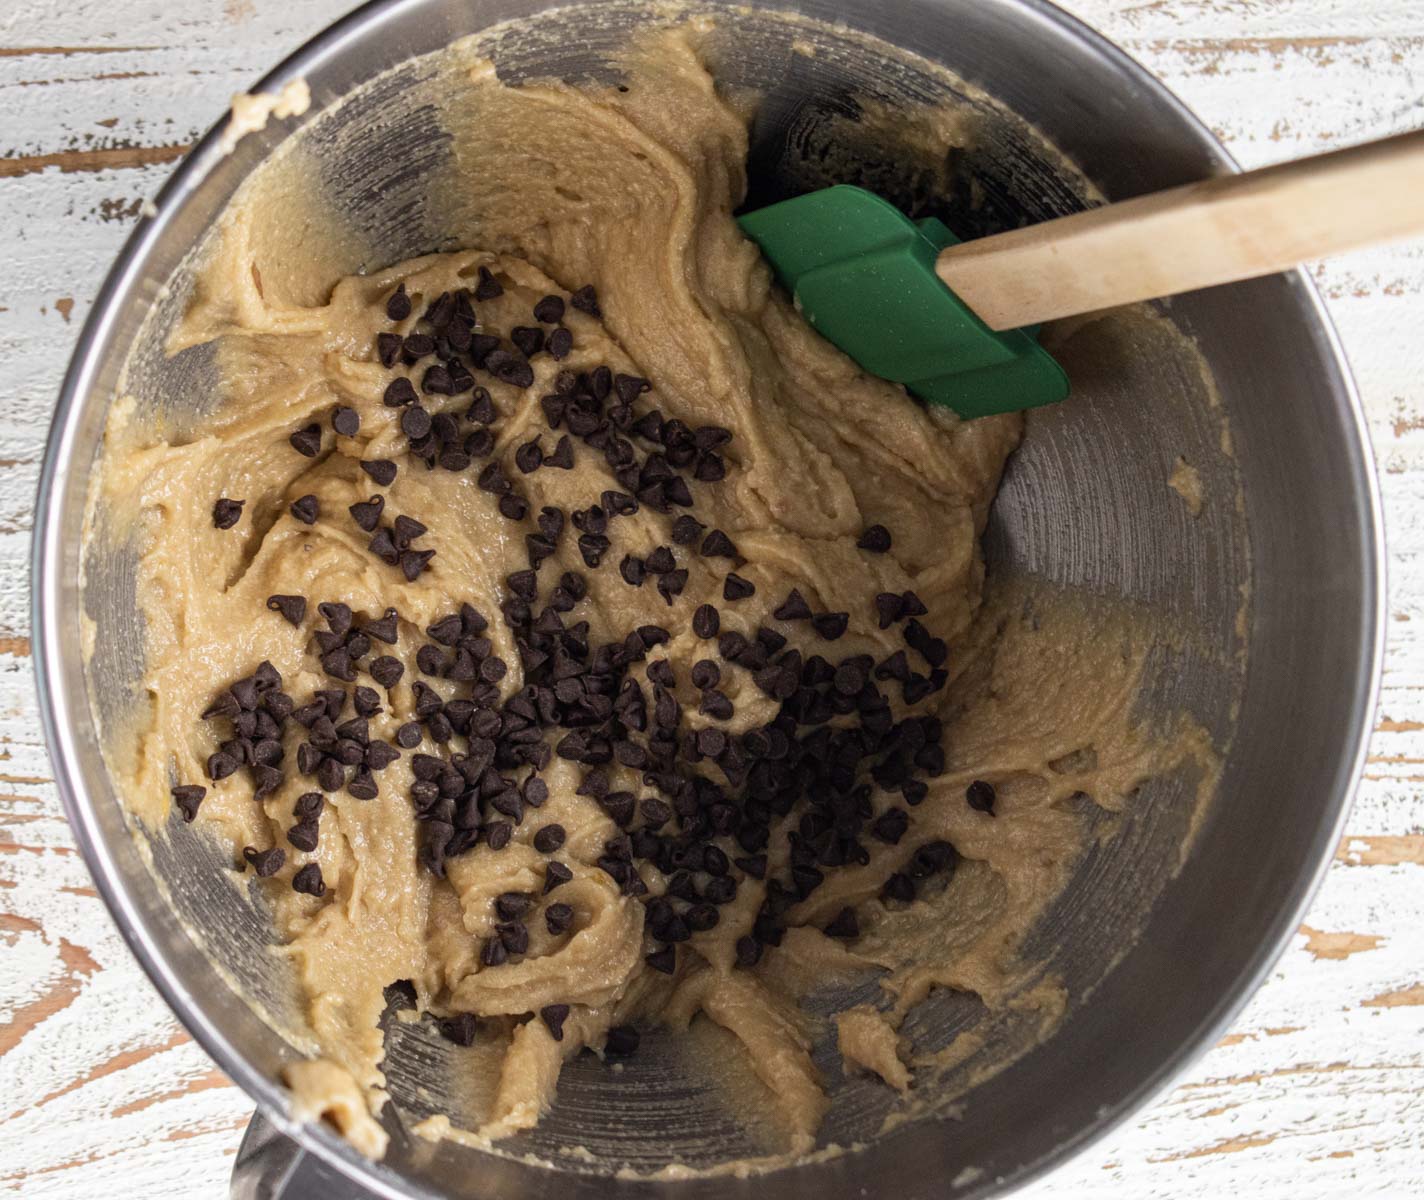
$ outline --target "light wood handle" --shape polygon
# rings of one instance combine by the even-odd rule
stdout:
[[[1272,273],[1306,261],[1369,244],[1424,233],[1424,129],[1372,143],[1244,174],[1219,177],[947,248],[937,257],[937,274],[991,329],[1002,330]]]

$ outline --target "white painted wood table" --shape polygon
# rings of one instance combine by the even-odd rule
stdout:
[[[341,0],[2,0],[0,7],[0,644],[0,1190],[41,1198],[144,1197],[149,1200],[221,1196],[250,1103],[184,1034],[124,948],[70,839],[39,732],[29,658],[26,566],[35,480],[51,408],[73,337],[142,202],[235,93],[348,7]],[[1371,757],[1346,836],[1306,926],[1231,1033],[1152,1109],[1031,1193],[1107,1198],[1194,1197],[1223,1188],[1262,1199],[1424,1195],[1424,642],[1424,244],[1361,253],[1313,268],[1354,365],[1381,468],[1390,546],[1389,652]],[[1213,126],[1244,165],[1259,165],[1424,124],[1424,3],[1419,0],[1072,0],[1067,6],[1143,60]]]

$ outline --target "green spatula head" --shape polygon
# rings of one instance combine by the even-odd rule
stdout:
[[[901,384],[927,402],[946,405],[965,418],[1020,410],[1063,400],[1070,389],[1065,371],[1037,342],[1035,328],[996,332],[988,328],[937,276],[933,267],[940,250],[959,241],[935,218],[914,222],[878,196],[855,186],[839,185],[767,207],[739,218],[742,229],[759,247],[809,323],[868,372]]]

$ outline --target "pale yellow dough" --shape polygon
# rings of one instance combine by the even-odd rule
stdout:
[[[1066,879],[1082,842],[1082,824],[1061,802],[1080,791],[1111,808],[1144,778],[1182,757],[1138,735],[1126,720],[1143,654],[1130,631],[1103,635],[1079,614],[1031,620],[1018,599],[978,622],[986,581],[977,539],[1022,422],[1016,414],[963,423],[862,372],[807,328],[730,217],[744,189],[744,117],[719,97],[688,40],[675,36],[638,60],[628,93],[500,86],[485,69],[461,67],[452,227],[479,232],[477,248],[417,259],[361,277],[316,279],[303,255],[348,236],[307,217],[289,176],[245,192],[230,212],[174,349],[218,338],[224,395],[212,415],[182,437],[121,414],[111,425],[100,503],[142,540],[140,597],[147,624],[147,670],[135,724],[117,761],[133,808],[157,826],[172,782],[201,782],[214,737],[197,716],[225,684],[270,659],[299,701],[325,683],[310,642],[317,602],[340,599],[371,620],[394,605],[409,659],[428,625],[466,600],[495,618],[507,573],[525,567],[524,526],[504,519],[470,472],[428,471],[409,460],[373,349],[386,298],[401,281],[418,302],[469,284],[483,265],[504,283],[504,297],[478,306],[480,322],[502,331],[527,322],[539,297],[595,283],[605,318],[569,311],[575,349],[566,364],[538,356],[533,389],[490,384],[499,413],[497,454],[532,502],[575,510],[616,485],[603,459],[577,442],[575,470],[515,473],[513,449],[544,430],[538,401],[559,367],[607,366],[650,378],[654,390],[639,402],[690,423],[730,427],[726,480],[695,487],[696,516],[734,539],[756,596],[724,604],[725,561],[678,553],[690,581],[669,608],[649,583],[635,590],[618,577],[618,559],[668,541],[668,519],[646,509],[612,526],[613,546],[579,610],[596,644],[648,622],[667,624],[687,722],[703,725],[687,677],[711,648],[688,628],[697,604],[717,603],[725,630],[779,629],[810,653],[887,655],[903,645],[898,629],[877,630],[872,597],[913,588],[929,607],[928,626],[952,645],[950,687],[918,707],[945,716],[950,760],[897,847],[871,841],[871,864],[839,871],[789,915],[793,933],[752,972],[734,967],[734,941],[750,929],[764,886],[747,879],[715,929],[692,938],[672,979],[646,968],[642,909],[593,864],[615,828],[592,799],[574,794],[581,771],[558,759],[545,773],[551,795],[498,854],[484,845],[451,862],[447,882],[418,867],[407,757],[381,773],[378,800],[331,794],[314,855],[285,843],[295,797],[312,786],[295,773],[259,806],[244,774],[210,787],[198,824],[236,848],[284,846],[287,864],[266,886],[325,1063],[290,1077],[307,1113],[329,1113],[371,1155],[383,1144],[351,1097],[382,1105],[382,985],[411,979],[422,1011],[476,1013],[499,1067],[477,1135],[494,1139],[533,1125],[552,1100],[562,1062],[621,1022],[713,1020],[737,1037],[788,1121],[788,1152],[810,1150],[828,1099],[809,1054],[814,1028],[797,1001],[828,978],[885,968],[889,1012],[841,1017],[841,1049],[903,1091],[912,1084],[894,1033],[905,1014],[937,985],[973,991],[999,1005],[1030,975],[1014,958],[1018,940]],[[535,914],[529,955],[488,969],[477,960],[499,892],[539,890],[545,858],[530,841],[550,821],[570,831],[561,858],[576,875],[555,897],[576,908],[575,929],[554,938]],[[401,464],[385,510],[419,517],[436,558],[414,584],[370,555],[346,508],[378,491],[356,464],[380,457]],[[930,900],[890,912],[877,899],[885,880],[930,838],[951,840],[963,855],[950,906]],[[794,585],[815,609],[851,612],[851,632],[832,646],[768,615]],[[726,669],[735,733],[768,722],[776,711],[741,669]],[[371,726],[383,738],[412,713],[411,667]],[[846,947],[815,931],[845,905],[858,906],[863,936]],[[313,613],[299,630],[263,605],[272,592],[306,595]],[[327,451],[312,461],[292,452],[287,435],[311,420],[322,423]],[[293,893],[290,878],[307,860],[319,862],[328,890],[321,900]],[[999,785],[997,816],[971,811],[963,795],[975,777]],[[238,527],[216,531],[210,512],[218,495],[247,501]],[[893,551],[879,556],[856,549],[858,535],[875,522],[893,531]],[[574,1006],[560,1043],[531,1012],[555,1002]],[[357,437],[334,437],[328,417],[338,402],[361,414]],[[569,534],[540,580],[582,567]],[[313,492],[323,515],[311,528],[291,518],[289,503]],[[494,619],[495,652],[518,664],[507,627]],[[1087,744],[1096,755],[1064,771],[1046,766]],[[772,872],[786,859],[785,836],[773,832]],[[666,884],[649,865],[643,875],[655,894]],[[517,665],[502,683],[507,696],[521,685]],[[647,794],[633,772],[613,784]],[[426,403],[463,411],[469,396]]]

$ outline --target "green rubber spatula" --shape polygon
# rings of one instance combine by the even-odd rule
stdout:
[[[1062,401],[1069,393],[1068,375],[1037,342],[1037,327],[1045,321],[1272,273],[1365,244],[1424,233],[1424,134],[1423,130],[1246,174],[1220,177],[963,243],[935,218],[913,222],[885,200],[858,187],[839,185],[775,204],[738,218],[742,229],[759,247],[812,326],[869,372],[900,384],[926,401],[949,406],[965,419]]]

